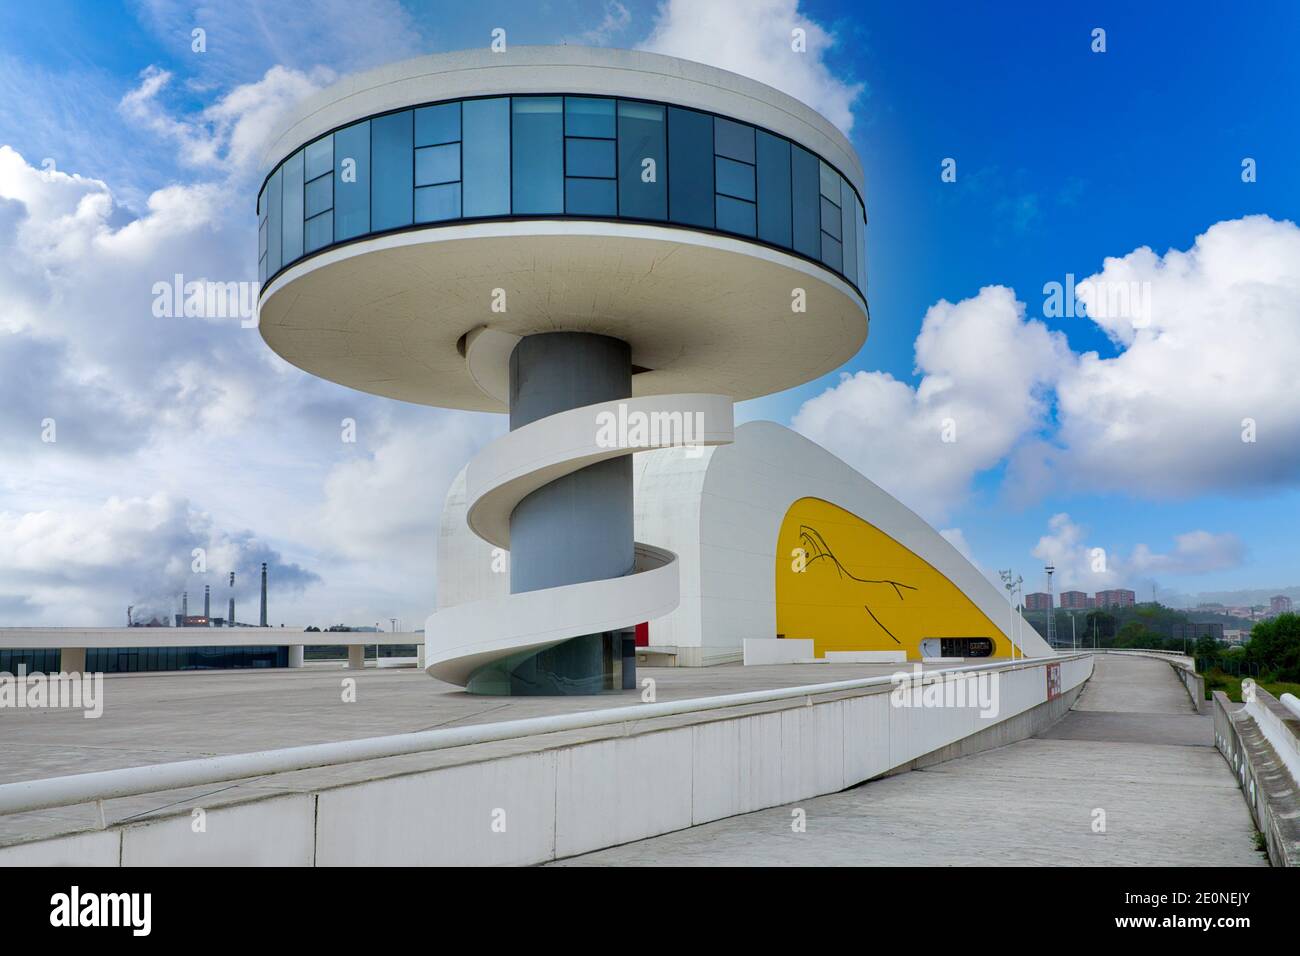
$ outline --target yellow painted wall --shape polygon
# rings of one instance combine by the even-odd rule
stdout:
[[[777,633],[789,638],[813,638],[815,656],[822,657],[826,651],[871,650],[906,650],[909,660],[921,659],[920,643],[923,638],[985,637],[994,639],[994,657],[1010,657],[1011,646],[1002,632],[957,586],[902,544],[846,510],[817,498],[802,498],[790,506],[779,533],[775,584]]]

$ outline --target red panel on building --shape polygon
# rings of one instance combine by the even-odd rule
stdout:
[[[648,622],[635,625],[635,646],[640,647],[644,647],[649,645],[649,639]]]
[[[1060,663],[1051,663],[1046,666],[1047,696],[1047,700],[1051,701],[1061,696],[1062,688],[1060,669]]]

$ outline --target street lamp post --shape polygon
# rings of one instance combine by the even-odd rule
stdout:
[[[1010,582],[1011,571],[1007,569],[998,572],[1004,588],[1008,592],[1009,620],[1008,639],[1012,646],[1012,651],[1014,655],[1014,640],[1012,636],[1014,625],[1014,608],[1012,590],[1012,586]]]
[[[1017,660],[1017,646],[1016,593],[1018,589],[1022,590],[1023,578],[1019,576],[1013,581],[1012,576],[1012,569],[998,571],[1004,586],[1008,593],[1009,606],[1011,614],[1008,638],[1011,645],[1011,661]]]

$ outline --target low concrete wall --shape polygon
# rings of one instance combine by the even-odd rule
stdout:
[[[1053,700],[1045,702],[996,725],[971,735],[891,770],[890,775],[922,768],[993,749],[1031,737],[1056,723],[1070,710],[1084,687],[1080,684]]]
[[[998,712],[986,718],[972,707],[902,706],[889,684],[742,708],[721,709],[624,725],[624,736],[547,748],[537,737],[518,740],[522,753],[437,769],[393,775],[306,793],[271,792],[267,797],[207,809],[204,830],[196,834],[188,807],[139,823],[0,849],[0,865],[92,864],[121,865],[467,865],[540,863],[838,791],[903,768],[926,765],[1027,737],[1057,721],[1092,672],[1092,658],[1024,661],[997,671]]]
[[[1184,685],[1198,713],[1206,714],[1212,703],[1206,699],[1204,677],[1196,672],[1194,666],[1178,661],[1170,662],[1176,674]]]
[[[743,642],[743,664],[747,666],[794,663],[814,658],[814,641],[810,639],[784,639],[772,638],[758,639],[746,638]]]
[[[1257,829],[1264,834],[1272,866],[1300,867],[1300,788],[1281,754],[1277,751],[1251,712],[1255,705],[1234,710],[1227,696],[1220,691],[1214,691],[1212,704],[1216,745],[1236,777]],[[1256,703],[1271,711],[1274,707],[1286,714],[1280,704],[1262,688],[1256,687]],[[1292,720],[1291,734],[1300,729],[1300,721]]]

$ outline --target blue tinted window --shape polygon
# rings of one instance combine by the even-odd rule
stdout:
[[[273,276],[281,268],[282,256],[282,167],[275,171],[267,184],[268,226],[267,277]]]
[[[566,181],[566,212],[577,215],[589,215],[612,216],[617,214],[616,182],[612,179],[581,179],[571,178]]]
[[[854,222],[855,196],[851,187],[846,180],[841,179],[841,240],[843,248],[843,272],[850,281],[857,282],[857,266],[856,227]]]
[[[412,221],[412,111],[406,111],[375,118],[371,122],[372,194],[371,223],[374,232],[410,225]]]
[[[751,201],[755,200],[754,166],[717,156],[715,163],[716,191],[722,194]]]
[[[508,97],[466,101],[463,105],[463,159],[463,215],[467,217],[502,215],[510,213],[510,105]]]
[[[662,220],[756,237],[826,263],[857,284],[865,284],[865,225],[860,202],[850,184],[818,156],[774,134],[693,109],[611,98],[531,95],[463,101],[405,110],[360,122],[314,141],[281,163],[258,197],[258,266],[264,281],[301,256],[337,242],[412,224],[491,216],[560,214]]]
[[[819,185],[821,195],[831,199],[838,204],[840,199],[839,177],[833,168],[824,162],[819,160]]]
[[[319,177],[307,183],[305,190],[305,204],[304,217],[310,218],[333,207],[333,176],[328,174]]]
[[[305,179],[310,181],[331,171],[333,166],[333,136],[327,136],[307,146],[305,150]]]
[[[566,140],[566,174],[570,176],[614,178],[615,174],[615,142],[611,139],[571,139]]]
[[[264,220],[259,226],[259,280],[264,282],[267,277],[266,264],[267,258],[266,254],[267,238],[267,224]]]
[[[620,215],[638,218],[661,220],[667,218],[668,206],[664,108],[656,105],[623,101],[618,101],[618,198]]]
[[[751,236],[755,235],[755,204],[719,194],[716,198],[716,224],[719,229]]]
[[[865,226],[864,211],[860,201],[855,203],[855,215],[857,234],[858,270],[857,275],[859,288],[865,288],[867,279],[865,237]]]
[[[717,117],[714,122],[715,152],[719,155],[753,164],[755,160],[754,128]]]
[[[303,154],[301,150],[285,162],[282,169],[283,182],[282,259],[286,265],[301,257],[303,249],[303,179],[304,163]]]
[[[568,97],[565,101],[566,122],[565,133],[569,136],[608,138],[615,138],[615,111],[614,100],[579,97]]]
[[[758,207],[757,214],[757,234],[759,238],[789,248],[792,244],[791,221],[791,177],[790,146],[788,141],[758,130],[756,143]]]
[[[460,181],[460,146],[457,142],[445,145],[416,149],[415,154],[415,186],[421,186]]]
[[[335,161],[334,218],[335,240],[339,241],[366,234],[370,231],[370,121],[363,121],[334,133],[335,147]]]
[[[564,207],[563,134],[562,98],[556,97],[515,97],[512,101],[513,122],[512,135],[513,166],[512,211],[516,214],[562,213]]]
[[[332,211],[328,211],[307,220],[305,226],[305,252],[312,252],[331,244],[333,240],[333,216]]]
[[[414,146],[421,147],[455,142],[461,140],[461,104],[457,102],[416,109],[414,116]]]
[[[840,242],[823,232],[822,237],[822,248],[821,259],[825,264],[838,271],[842,271],[842,248]]]
[[[805,255],[819,259],[821,255],[821,236],[819,222],[819,161],[815,156],[799,147],[791,145],[792,214],[793,248]]]
[[[822,231],[837,239],[841,239],[841,212],[839,207],[823,196],[820,201],[821,205],[821,225]]]
[[[668,108],[669,139],[671,150],[669,158],[669,207],[670,219],[675,222],[712,228],[714,224],[714,150],[713,117],[686,109]]]
[[[267,187],[264,186],[258,198],[257,210],[259,223],[259,258],[265,257],[267,249],[266,234],[267,212],[267,204],[266,197]]]
[[[461,187],[459,183],[448,184],[417,188],[415,192],[415,220],[419,223],[461,218]]]

